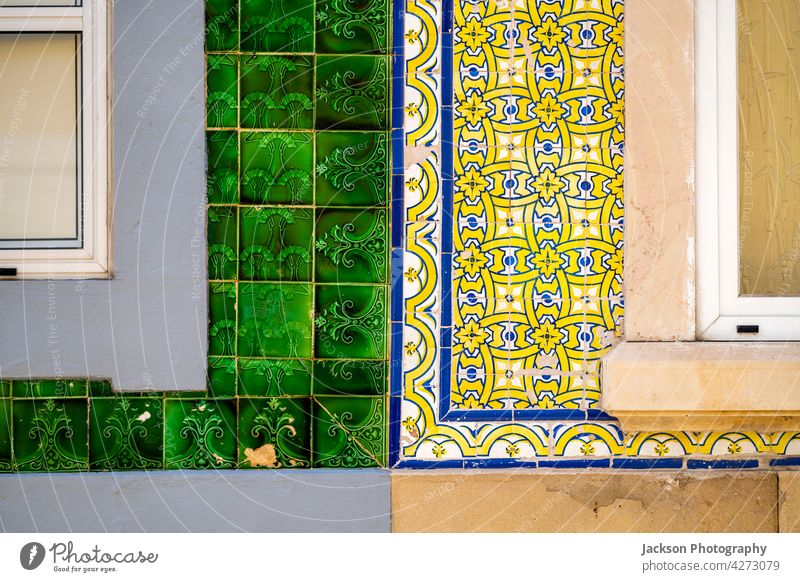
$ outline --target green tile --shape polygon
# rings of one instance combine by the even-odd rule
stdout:
[[[298,204],[309,205],[313,203],[313,188],[314,152],[313,133],[274,131],[273,132],[243,132],[241,139],[241,181],[242,199],[243,203],[262,204]]]
[[[237,390],[237,366],[235,358],[209,358],[207,372],[207,382],[209,397],[214,398],[227,398],[236,396]]]
[[[12,381],[8,380],[0,380],[0,398],[7,398],[11,396],[12,385]]]
[[[13,444],[16,471],[88,471],[88,403],[86,398],[74,399],[17,400],[12,402]]]
[[[317,210],[317,236],[315,242],[315,259],[316,281],[330,283],[386,283],[388,276],[388,240],[389,236],[388,211],[383,209],[361,210]]]
[[[241,0],[242,37],[241,44],[243,52],[300,52],[309,53],[314,51],[314,0]]]
[[[282,357],[299,358],[310,357],[312,338],[312,299],[311,286],[304,284],[240,283],[239,288],[238,323],[238,355],[244,357]]]
[[[358,56],[319,56],[317,60],[316,77],[316,129],[343,129],[384,130],[388,129],[389,96],[388,88],[389,72],[389,60],[384,57]]]
[[[311,362],[303,360],[279,359],[250,359],[240,358],[238,362],[239,366],[239,394],[243,396],[308,396],[311,392]]]
[[[113,386],[110,380],[91,380],[88,387],[89,395],[93,397],[114,396]]]
[[[316,399],[314,410],[314,431],[313,455],[315,467],[347,468],[385,466],[387,446],[385,440],[386,403],[384,398],[350,397],[328,397]]]
[[[313,391],[315,395],[362,395],[369,396],[386,394],[388,379],[388,362],[381,360],[370,361],[362,360],[314,360],[314,374]]]
[[[235,400],[206,400],[166,399],[165,404],[165,469],[222,469],[236,467],[236,407]]]
[[[237,220],[238,212],[235,206],[213,206],[208,208],[208,280],[235,280],[237,273],[237,259],[238,245]]]
[[[237,104],[238,98],[237,81],[238,73],[236,57],[231,55],[207,55],[207,84],[208,88],[207,105],[207,121],[208,127],[237,127]]]
[[[207,194],[208,202],[212,204],[236,204],[239,200],[238,192],[239,186],[238,179],[239,169],[238,134],[234,131],[218,131],[208,131],[206,136],[208,165],[207,176]]]
[[[241,214],[239,276],[240,280],[277,281],[311,281],[312,246],[314,226],[313,211],[306,209],[294,209],[278,207],[241,207]]]
[[[282,398],[252,398],[239,400],[239,467],[244,468],[291,468],[308,467],[310,463],[310,420],[309,416],[310,400],[305,398],[296,399]]]
[[[13,471],[12,436],[11,421],[12,415],[12,407],[11,400],[6,398],[0,398],[0,473]]]
[[[316,205],[321,206],[365,206],[386,205],[388,200],[389,176],[390,167],[389,156],[389,141],[386,133],[374,132],[354,132],[322,131],[317,134],[316,195]]]
[[[316,356],[321,358],[340,359],[380,359],[386,357],[386,337],[388,332],[386,320],[387,300],[385,288],[368,286],[332,285],[317,285],[316,290],[315,345]]]
[[[209,340],[208,355],[213,356],[235,355],[237,339],[236,320],[236,285],[229,283],[210,283],[209,288]]]
[[[13,398],[40,398],[63,397],[74,397],[85,398],[88,393],[88,382],[85,380],[73,379],[34,379],[30,380],[13,380],[12,393]]]
[[[372,53],[387,54],[389,46],[390,22],[390,0],[318,0],[317,5],[317,14],[316,51],[320,53],[337,54]]]
[[[90,454],[89,458],[90,470],[141,470],[162,468],[164,428],[163,401],[159,398],[124,397],[119,396],[108,398],[92,398],[90,405]]]
[[[314,76],[313,57],[282,55],[253,55],[242,56],[241,67],[241,126],[247,128],[313,129],[313,80]]]
[[[238,0],[206,0],[206,51],[235,51],[238,47]]]

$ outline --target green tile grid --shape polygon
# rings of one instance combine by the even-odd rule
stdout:
[[[387,460],[390,151],[389,132],[391,6],[388,0],[206,0],[209,325],[208,386],[196,392],[113,393],[109,382],[77,379],[0,379],[0,471],[100,471],[119,470],[342,467],[386,466]]]

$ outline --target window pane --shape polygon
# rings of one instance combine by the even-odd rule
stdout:
[[[67,7],[82,6],[82,0],[0,0],[0,7]]]
[[[78,221],[80,216],[79,183],[78,120],[79,60],[79,35],[72,33],[60,34],[0,34],[0,109],[3,113],[0,123],[0,236],[6,248],[46,246],[76,246],[80,231]],[[41,239],[60,239],[60,242],[50,243]],[[26,244],[13,241],[27,238]]]
[[[745,295],[772,296],[800,296],[800,0],[739,0],[738,55],[739,137],[740,261],[740,294]]]

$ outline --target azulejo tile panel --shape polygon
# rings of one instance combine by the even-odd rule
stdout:
[[[392,388],[392,467],[538,466],[648,468],[706,467],[703,456],[759,456],[762,464],[777,462],[770,455],[792,455],[796,434],[662,433],[624,435],[599,408],[599,360],[622,335],[624,99],[623,0],[406,0],[404,16],[404,176],[394,195],[402,200],[403,246],[394,253],[394,270],[403,280],[394,287],[393,333],[396,352]],[[743,468],[760,464],[747,460],[738,462]]]

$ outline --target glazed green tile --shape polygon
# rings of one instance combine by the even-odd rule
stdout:
[[[5,472],[9,472],[13,470],[12,435],[11,423],[12,413],[12,407],[11,400],[6,398],[0,398],[0,473]]]
[[[313,58],[309,56],[275,55],[251,55],[241,57],[241,126],[245,128],[254,128],[309,129],[313,128],[313,81],[314,75]]]
[[[238,362],[239,368],[239,395],[244,396],[309,396],[311,392],[311,362],[304,360],[278,359],[250,359],[240,358]]]
[[[381,359],[386,357],[387,322],[386,317],[387,304],[386,289],[382,287],[342,285],[316,285],[315,337],[315,355],[320,358],[341,359]]]
[[[297,358],[310,357],[312,338],[312,293],[310,285],[289,283],[276,284],[270,283],[239,283],[238,322],[238,335],[239,357],[284,357]]]
[[[316,129],[341,129],[386,130],[388,126],[389,98],[388,86],[389,72],[389,60],[385,57],[359,56],[319,56],[317,60],[316,77]]]
[[[242,33],[241,47],[243,52],[272,52],[309,53],[314,51],[314,0],[241,0],[241,19]]]
[[[356,132],[322,131],[317,134],[316,195],[316,205],[321,206],[378,206],[387,204],[388,196],[390,163],[389,158],[389,141],[386,133],[376,132]]]
[[[207,173],[207,194],[208,202],[212,204],[234,204],[238,202],[238,181],[239,169],[238,134],[234,131],[218,131],[208,131],[206,135],[208,168]]]
[[[235,280],[237,272],[237,260],[238,244],[237,221],[238,212],[235,206],[213,206],[208,208],[207,222],[208,238],[208,280]]]
[[[237,79],[238,74],[236,57],[231,55],[207,55],[207,83],[208,87],[207,104],[207,121],[208,127],[237,127],[237,104],[238,100]]]
[[[166,469],[223,469],[235,467],[237,446],[236,429],[236,401],[203,399],[199,400],[177,399],[165,399],[165,451],[164,456]]]
[[[238,0],[206,0],[205,4],[206,10],[206,51],[235,51],[238,47]]]
[[[88,394],[88,383],[86,380],[74,379],[33,379],[31,380],[17,380],[13,381],[12,392],[12,397],[17,398],[86,397]]]
[[[208,352],[210,356],[216,356],[235,355],[237,339],[236,320],[236,285],[229,283],[210,283],[209,288],[209,340]]]
[[[313,394],[317,395],[342,395],[351,396],[356,395],[373,396],[385,394],[387,389],[388,379],[388,362],[381,360],[370,361],[364,360],[314,360]]]
[[[240,212],[240,237],[239,280],[277,281],[311,281],[313,235],[314,231],[314,215],[312,210],[280,207],[241,207]]]
[[[202,400],[211,399],[211,396],[208,390],[183,390],[181,391],[168,391],[163,393],[164,398],[172,400]]]
[[[7,398],[11,396],[12,386],[12,381],[8,380],[0,380],[0,398]]]
[[[315,261],[316,281],[328,283],[386,283],[388,276],[388,211],[384,209],[360,209],[356,210],[318,210],[315,245]]]
[[[316,51],[321,54],[388,53],[390,27],[390,0],[318,0],[316,17],[317,21],[316,44]]]
[[[313,133],[274,131],[273,132],[243,132],[241,138],[242,159],[241,164],[241,179],[242,199],[243,203],[262,204],[298,204],[309,205],[313,203],[313,188],[314,152]]]
[[[314,467],[346,468],[386,466],[386,446],[385,439],[386,404],[384,398],[354,397],[322,397],[315,399],[313,441]]]
[[[244,398],[239,400],[239,468],[293,468],[308,467],[310,463],[310,420],[309,416],[310,400],[305,398]]]
[[[93,397],[114,396],[113,386],[110,380],[91,380],[88,384],[88,390],[89,396]]]
[[[237,366],[235,358],[209,358],[207,372],[207,382],[209,397],[214,398],[227,398],[236,396],[237,390]]]
[[[92,398],[90,403],[89,460],[90,470],[142,470],[163,468],[163,444],[164,432],[163,400],[159,398],[149,398],[133,397],[127,395],[108,398]]]
[[[14,400],[12,404],[13,446],[16,471],[88,471],[88,401],[84,398],[67,399]]]

